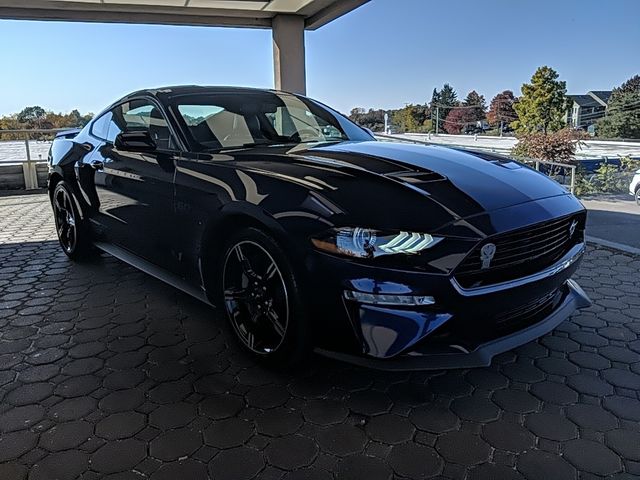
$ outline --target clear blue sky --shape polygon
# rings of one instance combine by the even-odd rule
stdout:
[[[536,67],[545,64],[554,67],[567,82],[569,93],[609,89],[640,72],[640,0],[484,0],[448,1],[426,0],[373,0],[361,8],[316,31],[306,33],[308,94],[347,113],[353,106],[389,108],[428,101],[433,88],[449,82],[462,98],[473,88],[490,100],[499,91],[510,89],[519,94],[521,84],[530,78]],[[119,97],[137,88],[186,83],[239,85],[273,87],[271,36],[268,30],[9,21],[0,21],[0,114],[14,113],[31,104],[57,111],[97,111]]]

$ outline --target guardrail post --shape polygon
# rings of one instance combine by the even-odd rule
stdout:
[[[576,168],[577,167],[573,166],[571,168],[571,176],[570,191],[573,195],[574,194],[575,188],[575,182]]]
[[[29,142],[29,135],[27,132],[25,136],[26,162],[22,163],[25,188],[27,190],[37,189],[38,187],[37,171],[34,163],[32,163]]]

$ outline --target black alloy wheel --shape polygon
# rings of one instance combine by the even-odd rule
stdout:
[[[275,261],[267,251],[259,245],[251,241],[241,241],[233,246],[227,253],[225,261],[223,279],[225,305],[236,334],[247,348],[258,354],[268,354],[276,351],[284,341],[289,320],[289,305],[287,288],[282,274]]]
[[[53,198],[53,204],[55,215],[55,221],[58,237],[61,245],[66,254],[70,254],[74,252],[77,244],[77,231],[76,216],[72,206],[69,194],[65,188],[58,186],[55,190]]]
[[[60,245],[66,255],[73,259],[78,259],[87,254],[90,248],[90,243],[87,232],[83,226],[83,221],[73,200],[69,189],[67,185],[64,181],[60,181],[56,186],[52,195],[52,203],[54,214],[55,225]]]
[[[283,365],[290,365],[302,359],[310,350],[310,334],[299,298],[297,282],[283,252],[271,237],[254,228],[247,228],[230,239],[223,258],[221,285],[224,306],[233,329],[242,346],[254,356]]]

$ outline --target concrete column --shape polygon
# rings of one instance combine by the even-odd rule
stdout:
[[[287,91],[306,95],[305,53],[304,34],[304,18],[296,15],[276,15],[273,19],[272,26],[275,85],[275,89]]]

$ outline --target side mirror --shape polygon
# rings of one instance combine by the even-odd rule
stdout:
[[[156,144],[148,130],[135,130],[133,131],[122,132],[116,136],[114,144],[118,150],[137,152],[150,152],[156,150]]]
[[[374,132],[370,129],[366,127],[362,127],[363,129],[373,137],[375,136]]]

